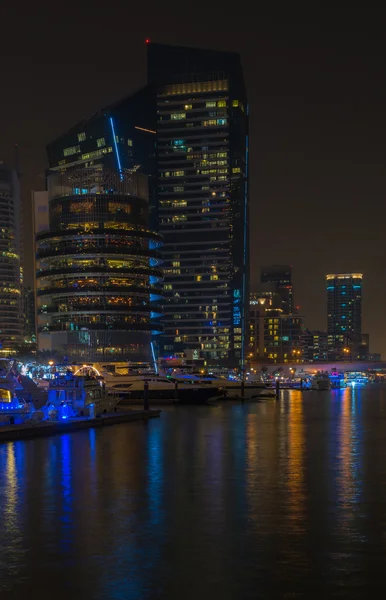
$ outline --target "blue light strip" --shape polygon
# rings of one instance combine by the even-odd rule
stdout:
[[[154,368],[156,374],[158,375],[158,371],[156,359],[155,355],[154,346],[153,342],[151,342],[151,348],[153,360]]]
[[[246,135],[246,167],[245,171],[246,175],[245,187],[244,210],[244,262],[243,285],[243,292],[242,315],[242,337],[241,360],[241,367],[244,372],[245,360],[245,305],[247,300],[245,296],[246,296],[246,285],[247,253],[247,219],[248,197],[248,185],[249,163],[249,137],[250,136]]]
[[[121,180],[123,180],[123,176],[121,164],[118,147],[116,139],[115,130],[113,119],[111,116],[109,119],[112,132],[115,151],[120,177]]]

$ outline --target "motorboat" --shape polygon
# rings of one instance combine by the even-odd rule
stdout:
[[[48,392],[48,399],[45,408],[45,417],[51,420],[66,419],[79,416],[88,416],[92,418],[98,417],[102,414],[116,410],[118,398],[112,394],[108,394],[104,387],[96,377],[89,376],[75,375],[69,371],[65,376],[60,376],[50,381]]]
[[[212,385],[228,391],[235,390],[240,390],[242,386],[242,382],[228,379],[227,377],[210,374],[187,373],[177,372],[173,372],[169,377],[170,379],[179,381],[181,383],[188,385]],[[250,389],[267,389],[268,386],[263,381],[244,381],[244,387]]]
[[[20,399],[13,395],[10,389],[2,387],[0,387],[0,423],[5,424],[13,424],[23,422],[32,416],[35,409],[33,403],[27,402],[23,399]]]
[[[312,379],[311,382],[311,390],[326,391],[331,389],[331,381],[327,373],[316,373]]]
[[[110,391],[118,396],[120,405],[137,403],[144,400],[145,381],[148,385],[149,401],[174,401],[180,404],[203,404],[213,399],[223,396],[223,390],[216,386],[211,385],[187,384],[176,379],[153,375],[153,376],[132,376],[129,381],[124,383],[116,381],[113,383],[107,381],[106,385]]]

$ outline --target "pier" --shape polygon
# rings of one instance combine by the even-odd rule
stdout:
[[[160,410],[132,410],[124,412],[104,415],[94,419],[83,417],[77,417],[69,420],[53,421],[44,421],[37,423],[25,423],[17,425],[8,425],[0,426],[0,444],[4,442],[14,441],[74,432],[85,429],[102,427],[137,421],[146,421],[152,418],[156,418],[160,416]]]

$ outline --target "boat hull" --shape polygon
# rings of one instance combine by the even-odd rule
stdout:
[[[205,404],[222,396],[222,392],[219,388],[205,387],[196,387],[192,386],[185,388],[179,388],[177,393],[173,390],[164,389],[158,390],[149,388],[149,401],[169,401],[185,405],[196,405]],[[132,391],[123,391],[119,393],[119,405],[121,406],[133,404],[144,401],[144,390],[134,390]]]

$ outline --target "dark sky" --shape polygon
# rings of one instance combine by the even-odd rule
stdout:
[[[27,228],[30,222],[28,209],[30,188],[44,188],[45,144],[75,123],[100,108],[130,93],[145,83],[145,37],[157,42],[239,51],[242,56],[250,102],[251,128],[251,285],[258,282],[260,265],[286,262],[293,265],[296,300],[310,328],[325,328],[324,273],[358,270],[364,272],[364,330],[371,334],[371,350],[386,353],[386,275],[384,263],[386,169],[385,164],[386,118],[385,46],[382,15],[354,9],[317,13],[284,14],[279,3],[272,3],[271,13],[263,13],[254,3],[254,13],[249,14],[244,3],[234,3],[235,14],[208,9],[206,4],[173,4],[166,14],[165,4],[147,1],[142,9],[130,2],[87,3],[33,3],[26,6],[6,1],[2,6],[0,125],[0,161],[13,162],[15,142],[19,143]],[[27,277],[31,280],[32,268],[29,261]],[[31,252],[27,234],[26,255]],[[190,11],[186,19],[182,10]]]

